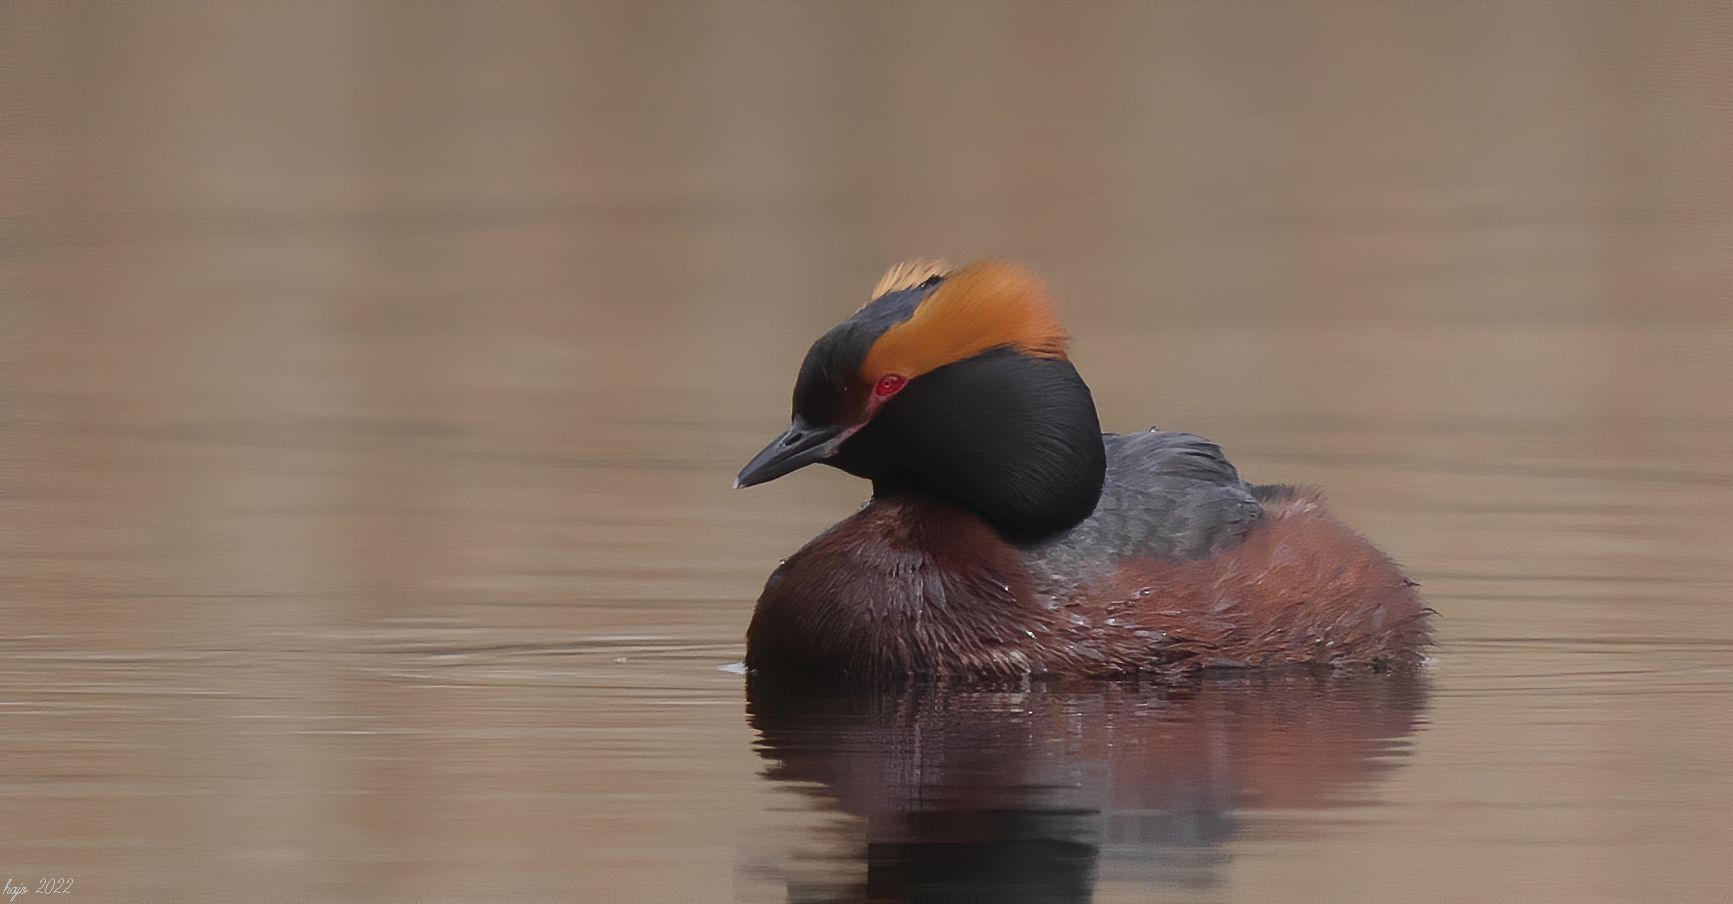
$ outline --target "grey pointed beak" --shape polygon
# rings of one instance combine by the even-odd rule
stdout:
[[[767,482],[829,457],[835,453],[833,441],[843,433],[843,428],[834,426],[808,427],[797,420],[781,435],[750,460],[737,477],[734,485],[737,489]]]

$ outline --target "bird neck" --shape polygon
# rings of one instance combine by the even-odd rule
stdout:
[[[875,496],[917,492],[973,511],[1013,544],[1032,545],[1076,525],[1093,511],[1101,495],[1105,474],[1105,449],[1090,390],[1068,361],[997,350],[934,370],[913,383],[849,444],[837,466],[873,480]]]

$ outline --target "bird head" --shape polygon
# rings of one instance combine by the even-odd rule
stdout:
[[[1073,525],[1093,509],[1101,490],[1106,461],[1091,393],[1067,359],[1068,337],[1058,321],[1046,282],[1028,268],[1003,260],[983,260],[955,269],[935,260],[899,264],[883,277],[868,303],[816,341],[806,355],[795,383],[791,426],[748,463],[735,482],[742,487],[767,482],[814,463],[825,463],[874,482],[875,495],[914,491],[970,508],[1013,539],[1032,539]]]

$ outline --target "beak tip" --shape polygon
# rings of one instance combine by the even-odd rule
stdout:
[[[732,483],[732,489],[737,490],[743,488],[743,485],[739,477],[736,477]]]

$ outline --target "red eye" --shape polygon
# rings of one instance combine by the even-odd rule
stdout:
[[[887,398],[897,393],[906,385],[907,381],[905,377],[895,374],[890,374],[880,378],[875,387],[875,395],[880,398]]]

